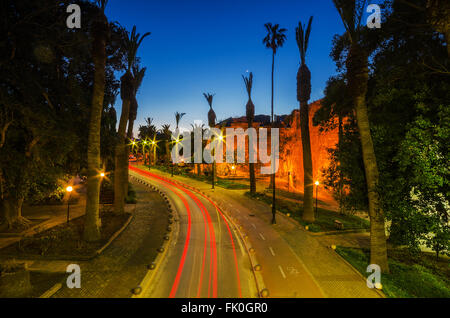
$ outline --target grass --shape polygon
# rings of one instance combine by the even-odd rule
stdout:
[[[383,287],[383,291],[387,297],[394,298],[446,298],[450,297],[450,276],[448,259],[442,259],[437,260],[434,256],[423,253],[412,255],[406,251],[398,250],[388,250],[390,273],[381,275],[381,283]],[[363,276],[367,277],[366,269],[369,264],[369,250],[343,247],[337,247],[336,252],[344,258],[360,272]]]
[[[336,230],[333,221],[338,220],[343,223],[345,229],[368,229],[370,225],[368,221],[352,215],[347,215],[339,214],[333,211],[321,208],[316,209],[318,215],[315,222],[311,224],[302,220],[303,209],[302,205],[288,200],[277,198],[276,201],[276,206],[277,210],[285,214],[288,214],[304,226],[308,226],[310,232],[323,232]],[[267,204],[270,206],[272,203],[272,197],[267,195],[264,193],[257,193],[252,197],[249,192],[244,193],[250,198],[258,200]]]
[[[190,172],[183,168],[175,167],[174,170],[174,175],[177,175],[190,178],[199,181],[211,184],[211,176],[201,175],[196,174]],[[230,180],[216,178],[215,185],[223,188],[231,190],[248,189],[248,186],[244,184]],[[156,169],[167,173],[171,173],[171,167],[163,166],[150,166],[150,169]]]

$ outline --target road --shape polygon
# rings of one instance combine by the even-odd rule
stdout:
[[[165,192],[178,214],[175,218],[179,231],[176,239],[169,248],[167,256],[147,291],[142,291],[142,297],[170,298],[174,297],[189,298],[197,297],[204,298],[223,298],[254,297],[258,295],[249,259],[240,239],[231,223],[218,207],[207,197],[174,183],[148,171],[140,169],[134,166],[130,166],[130,175],[152,185]]]
[[[254,248],[258,263],[261,267],[261,273],[264,287],[269,291],[269,297],[319,298],[324,297],[360,297],[364,298],[383,297],[379,293],[372,289],[367,288],[366,281],[358,272],[340,258],[335,251],[326,246],[322,245],[318,239],[300,228],[288,218],[279,214],[276,225],[271,224],[271,209],[266,204],[254,200],[250,200],[243,195],[246,190],[229,190],[217,187],[213,191],[210,185],[203,182],[180,176],[169,177],[171,175],[160,171],[154,171],[155,176],[161,176],[195,188],[213,198],[214,202],[226,211],[228,216],[241,228],[240,232],[248,236],[247,243]],[[215,208],[208,204],[209,210],[211,214],[215,213]],[[256,291],[243,296],[256,297]],[[248,263],[239,270],[250,268]]]

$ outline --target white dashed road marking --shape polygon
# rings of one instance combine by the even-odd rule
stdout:
[[[256,225],[252,223],[252,225],[256,230]]]
[[[269,247],[269,249],[272,255],[275,256],[274,249],[273,251],[272,247]]]
[[[264,239],[265,241],[265,238],[260,232],[259,234],[263,241]]]
[[[278,267],[280,271],[282,276],[283,276],[284,279],[286,279],[286,276],[281,266],[279,265]]]

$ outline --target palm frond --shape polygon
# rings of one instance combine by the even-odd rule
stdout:
[[[251,71],[248,77],[245,77],[243,74],[242,77],[244,81],[249,98],[251,97],[251,93],[253,81],[253,75]]]
[[[308,25],[306,30],[305,41],[305,54],[306,54],[308,46],[309,40],[311,29],[312,22],[313,18],[313,16],[311,16],[309,20]]]
[[[141,36],[140,33],[136,33],[136,26],[132,26],[134,27],[129,35],[127,31],[124,37],[124,46],[127,53],[128,69],[132,68],[135,64],[136,60],[137,51],[141,44],[144,38],[150,35],[152,33],[148,32]]]
[[[279,24],[272,25],[271,23],[267,23],[263,26],[265,26],[267,33],[267,34],[263,39],[263,44],[268,48],[272,49],[275,54],[278,48],[283,46],[284,42],[286,41],[286,37],[285,32],[287,32],[287,29],[283,28],[279,28]]]
[[[211,109],[212,107],[213,98],[215,94],[207,93],[203,93],[204,96],[208,103],[210,107]]]

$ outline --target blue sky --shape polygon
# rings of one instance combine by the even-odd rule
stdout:
[[[296,75],[299,64],[299,54],[295,39],[295,28],[300,20],[306,24],[310,15],[314,16],[307,58],[307,62],[312,74],[312,92],[311,101],[321,98],[327,79],[335,73],[335,66],[329,56],[333,35],[345,31],[331,0],[221,0],[202,1],[198,0],[137,0],[131,1],[109,0],[106,12],[109,19],[118,21],[129,30],[136,24],[139,33],[152,32],[151,36],[145,39],[138,53],[141,58],[142,65],[148,68],[138,96],[139,108],[135,128],[139,127],[146,117],[152,117],[158,128],[165,123],[175,126],[174,111],[187,112],[180,125],[187,128],[196,120],[207,121],[208,104],[201,93],[215,92],[213,107],[219,120],[234,116],[244,116],[247,99],[245,88],[241,75],[251,70],[254,75],[253,99],[256,114],[270,114],[271,73],[271,52],[261,44],[265,33],[264,23],[277,23],[288,30],[286,43],[277,53],[275,71],[275,114],[286,114],[299,107],[296,98]],[[120,115],[121,100],[117,99],[116,108]]]

